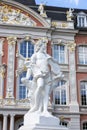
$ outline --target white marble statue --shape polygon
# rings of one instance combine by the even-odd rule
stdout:
[[[46,114],[48,113],[47,109],[49,100],[49,95],[53,89],[53,88],[57,86],[58,80],[60,80],[62,77],[63,76],[61,71],[60,70],[59,64],[49,55],[46,52],[46,47],[47,39],[43,38],[39,40],[38,41],[35,46],[35,52],[32,56],[29,61],[25,61],[27,62],[25,63],[28,68],[27,71],[26,77],[21,79],[24,84],[28,87],[29,87],[30,91],[31,91],[31,95],[28,97],[31,97],[31,110],[30,108],[29,113],[36,112],[38,112]],[[29,79],[32,75],[33,76],[33,80],[30,81]]]
[[[66,12],[67,16],[65,17],[67,17],[67,21],[72,21],[73,16],[74,18],[73,11],[75,10],[70,8],[69,11]]]
[[[41,16],[47,18],[47,15],[45,10],[44,9],[44,5],[45,4],[41,3],[38,8],[38,12],[39,11]]]
[[[63,78],[62,72],[60,70],[59,64],[49,55],[46,52],[46,45],[48,42],[49,41],[45,38],[41,38],[43,39],[39,39],[35,45],[35,51],[30,60],[25,62],[26,67],[28,68],[27,71],[26,77],[25,77],[21,79],[23,83],[27,86],[30,92],[29,94],[29,98],[31,102],[31,108],[24,116],[24,124],[19,130],[55,130],[70,130],[65,127],[63,127],[59,125],[60,121],[59,118],[52,115],[48,112],[47,107],[48,109],[49,96],[53,89],[58,86],[58,81],[62,79],[60,78]],[[31,80],[28,79],[32,76],[34,78]]]

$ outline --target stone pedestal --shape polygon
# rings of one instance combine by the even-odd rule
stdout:
[[[41,114],[35,113],[27,113],[24,117],[24,126],[23,126],[18,130],[68,130],[68,128],[64,127],[59,125],[59,119],[53,116],[49,113],[44,113],[46,114],[42,113]]]

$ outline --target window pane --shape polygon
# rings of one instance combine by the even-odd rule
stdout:
[[[79,22],[79,26],[82,27],[86,26],[85,25],[85,17],[84,16],[80,16],[78,22]]]
[[[83,130],[87,130],[87,122],[86,122],[84,123],[83,124]]]
[[[24,56],[25,58],[26,56],[26,51],[27,47],[26,49],[26,43],[24,42],[20,44],[20,54]]]
[[[66,87],[64,85],[66,81],[63,80],[58,82],[58,86],[55,90],[54,92],[56,93],[54,93],[55,97],[55,104],[66,105]]]
[[[66,104],[66,92],[67,91],[63,90],[61,92],[61,104]]]
[[[28,57],[31,57],[34,52],[34,46],[35,45],[31,44],[31,42],[26,43],[28,44]]]

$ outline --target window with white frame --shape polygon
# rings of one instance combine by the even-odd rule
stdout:
[[[87,81],[81,81],[80,83],[81,95],[81,105],[87,105]]]
[[[55,44],[53,46],[53,55],[54,59],[55,59],[61,64],[67,63],[66,62],[66,50],[65,45],[61,45]]]
[[[62,80],[58,82],[58,87],[54,90],[53,94],[54,100],[54,104],[57,105],[66,105],[67,103],[67,97],[68,95],[66,93],[67,91],[67,87],[66,83],[65,85],[66,81]]]
[[[78,47],[78,51],[79,63],[84,65],[87,64],[87,46],[83,45],[82,45]]]
[[[20,54],[25,58],[27,58],[31,57],[34,52],[34,45],[30,42],[32,41],[22,41],[24,42],[20,43],[19,50],[20,50]],[[18,96],[19,94],[19,99],[22,99],[27,98],[28,94],[28,91],[26,87],[21,81],[22,77],[26,77],[26,72],[25,71],[23,72],[19,75],[19,92]],[[32,80],[32,77],[30,77],[30,80]]]
[[[80,27],[85,27],[87,23],[86,24],[87,20],[86,15],[84,12],[80,12],[77,17],[77,26]]]
[[[24,42],[20,43],[20,53],[23,57],[27,58],[31,57],[34,52],[34,45],[30,42],[32,41],[22,41]]]
[[[82,128],[82,130],[87,130],[87,122],[84,122]]]

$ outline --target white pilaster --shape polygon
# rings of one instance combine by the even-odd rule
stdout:
[[[78,115],[72,115],[71,117],[70,126],[70,130],[80,130],[80,116]]]
[[[16,37],[9,37],[7,38],[8,42],[8,62],[7,75],[7,85],[6,98],[14,98],[14,74],[15,60],[15,47],[16,41]]]
[[[14,114],[11,114],[10,119],[10,130],[14,130]]]
[[[76,43],[75,45],[74,41],[71,42],[70,41],[68,45],[69,49],[69,73],[70,87],[70,101],[71,99],[70,104],[70,111],[73,112],[79,112],[79,106],[77,100],[77,94],[76,81],[76,69],[75,56],[75,49]]]
[[[3,92],[4,80],[4,69],[2,65],[2,60],[3,52],[3,48],[4,38],[3,38],[1,39],[0,40],[0,99],[4,98],[3,97]]]
[[[7,130],[7,115],[4,115],[3,120],[3,130]]]
[[[0,99],[4,98],[3,97],[3,93],[4,81],[4,77],[3,79],[2,75],[0,75]]]

